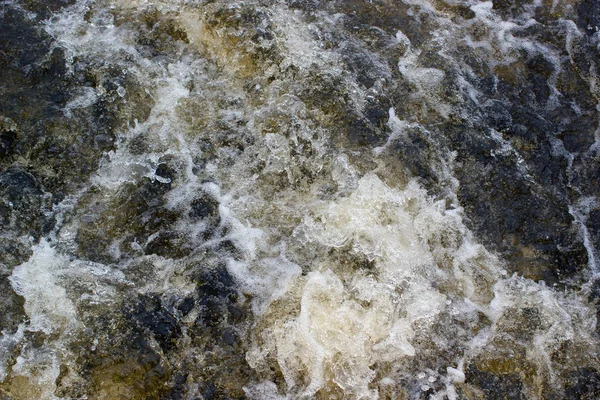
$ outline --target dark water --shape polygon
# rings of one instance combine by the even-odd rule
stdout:
[[[599,399],[600,371],[596,302],[600,294],[600,125],[600,3],[594,0],[454,0],[356,1],[12,0],[0,5],[0,399]]]

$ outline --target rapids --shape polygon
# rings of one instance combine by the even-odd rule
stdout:
[[[593,0],[50,0],[1,0],[0,13],[0,399],[437,399],[594,399],[600,397],[598,302],[600,295],[600,4]]]

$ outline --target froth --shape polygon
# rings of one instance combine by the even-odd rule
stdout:
[[[42,241],[34,250],[34,254],[29,261],[15,268],[10,279],[12,283],[14,290],[25,298],[25,309],[30,319],[29,330],[36,331],[41,331],[47,334],[66,334],[68,330],[77,329],[77,320],[75,308],[72,302],[68,297],[66,291],[59,283],[61,273],[67,269],[69,261],[66,257],[56,254],[54,250],[46,241]]]
[[[376,399],[388,392],[399,398],[411,389],[418,396],[457,399],[457,387],[467,381],[467,364],[493,374],[520,373],[521,365],[535,365],[523,379],[530,389],[559,381],[562,370],[575,370],[579,363],[597,364],[586,348],[597,349],[594,307],[577,293],[565,293],[516,275],[507,277],[504,262],[481,245],[465,225],[455,191],[458,185],[452,170],[453,153],[433,155],[430,167],[446,188],[433,196],[418,179],[399,177],[402,168],[389,168],[384,161],[417,131],[427,142],[432,136],[419,116],[386,105],[370,111],[382,128],[373,134],[379,147],[363,152],[346,143],[336,124],[352,118],[365,123],[367,93],[373,100],[384,80],[394,77],[382,60],[365,50],[381,80],[366,90],[343,66],[342,53],[354,51],[347,40],[338,52],[326,49],[320,37],[322,27],[333,28],[343,17],[319,13],[314,24],[304,21],[302,15],[278,3],[248,17],[238,8],[247,5],[159,1],[157,18],[167,18],[187,35],[190,47],[183,50],[181,43],[156,58],[140,51],[132,25],[142,24],[144,2],[117,2],[105,10],[99,5],[90,22],[82,22],[89,2],[80,2],[46,24],[48,32],[65,45],[71,57],[83,55],[100,60],[109,57],[154,100],[146,119],[119,128],[116,148],[107,154],[80,197],[73,198],[52,244],[42,240],[28,261],[15,268],[10,279],[15,291],[24,297],[28,322],[0,339],[0,380],[7,378],[9,352],[34,332],[49,338],[43,350],[25,346],[10,369],[14,390],[32,397],[52,398],[62,366],[78,362],[68,348],[71,340],[85,332],[84,317],[107,314],[112,305],[123,306],[122,315],[138,312],[139,324],[155,354],[168,354],[175,368],[185,365],[200,377],[212,355],[202,354],[203,334],[214,328],[220,345],[214,345],[214,356],[244,334],[245,359],[257,380],[242,389],[248,398],[274,400],[315,397]],[[525,17],[509,23],[495,15],[490,1],[471,6],[475,16],[460,26],[424,1],[409,1],[410,11],[434,15],[439,30],[433,34],[432,47],[441,58],[458,50],[443,36],[464,37],[464,43],[490,67],[510,65],[522,51],[544,55],[553,65],[558,59],[551,50],[512,34],[535,23]],[[447,120],[459,107],[441,100],[454,71],[430,61],[400,30],[386,39],[406,49],[390,64],[410,88],[410,101],[425,105]],[[128,189],[160,211],[128,209],[117,217],[135,217],[140,225],[165,217],[155,231],[125,232],[108,207],[127,198]],[[87,227],[111,237],[103,263],[74,259],[79,246],[95,246],[76,236]],[[85,88],[62,110],[67,117],[96,102],[105,88]],[[525,163],[502,133],[490,130],[497,156],[514,155],[517,163]],[[236,307],[237,295],[254,314],[237,327],[221,314]],[[571,208],[586,236],[585,221],[596,202],[585,198]],[[316,91],[329,103],[324,108],[300,87],[321,78],[325,84]],[[475,105],[483,95],[462,75],[456,82]],[[560,350],[569,346],[579,346],[579,360],[560,362]],[[253,19],[260,30],[270,30],[263,37],[245,32],[244,18]],[[215,324],[230,324],[225,334],[198,317],[203,313]],[[269,50],[280,59],[277,65],[260,58]],[[131,88],[117,87],[116,96],[127,99]],[[178,251],[166,252],[171,240],[180,240]],[[115,15],[133,21],[116,26]],[[131,306],[128,297],[149,301]],[[146,316],[156,314],[162,318],[159,323]],[[592,266],[594,252],[587,236]]]

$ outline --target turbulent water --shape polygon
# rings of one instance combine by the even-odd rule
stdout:
[[[0,5],[0,399],[20,399],[595,399],[600,397],[598,305],[600,290],[600,4],[595,0],[247,0],[11,0]]]

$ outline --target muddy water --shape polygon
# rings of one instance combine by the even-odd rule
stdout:
[[[593,0],[478,1],[474,0],[290,1],[11,1],[0,2],[0,222],[0,399],[593,399],[600,396],[596,299],[600,296],[599,105],[600,8]]]

